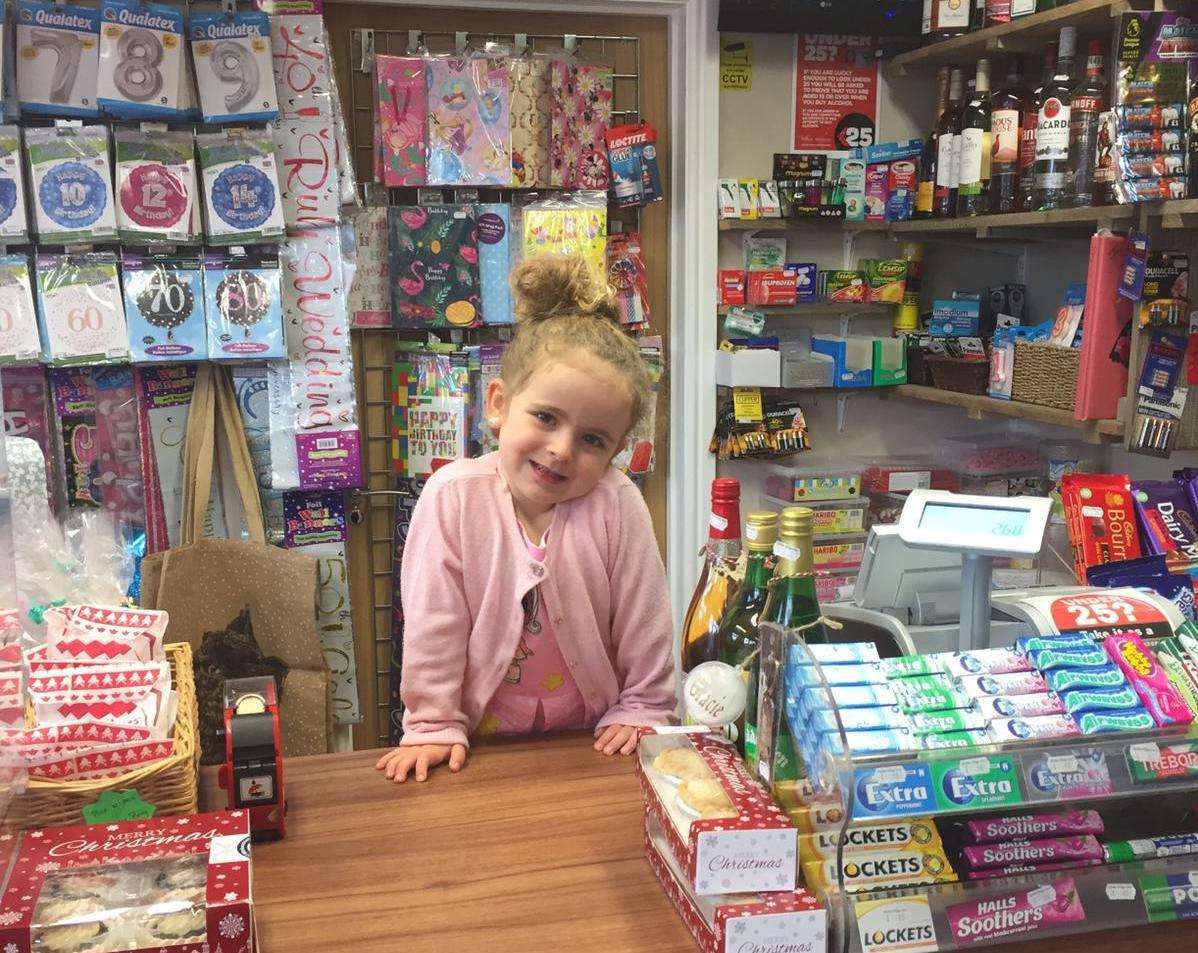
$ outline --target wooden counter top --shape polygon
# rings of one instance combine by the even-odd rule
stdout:
[[[460,776],[441,769],[425,784],[392,785],[373,769],[378,750],[287,761],[288,837],[280,843],[254,844],[252,883],[263,952],[440,953],[693,953],[696,947],[643,857],[642,802],[631,758],[608,758],[591,750],[589,738],[572,736],[532,742],[501,743],[478,748]],[[1198,948],[1198,922],[1190,921],[1139,931],[1109,932],[998,947],[1006,953],[1115,953],[1194,953]],[[206,809],[223,807],[223,793],[215,788],[215,769],[205,769],[202,802]]]

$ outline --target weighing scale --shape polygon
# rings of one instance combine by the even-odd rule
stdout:
[[[912,490],[897,524],[872,527],[851,603],[824,605],[824,613],[846,625],[845,639],[893,642],[899,654],[957,651],[1012,644],[1019,635],[1075,631],[1099,633],[1116,629],[1137,628],[1147,635],[1168,634],[1184,620],[1175,605],[1153,592],[1127,588],[1109,589],[1072,585],[992,592],[994,557],[1027,557],[1040,552],[1052,502],[1048,498],[970,496],[930,490]]]

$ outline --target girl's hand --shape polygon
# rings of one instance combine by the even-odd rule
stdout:
[[[411,770],[416,781],[425,781],[431,768],[448,761],[449,769],[455,773],[461,770],[467,759],[467,749],[463,744],[445,745],[424,745],[400,746],[382,756],[376,764],[376,770],[385,771],[388,779],[398,783],[403,783]]]
[[[594,746],[595,750],[611,755],[618,751],[624,755],[629,755],[636,749],[638,730],[636,726],[611,724],[602,729],[597,728],[595,733],[597,738]]]

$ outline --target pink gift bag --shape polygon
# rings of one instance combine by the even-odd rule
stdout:
[[[511,178],[510,86],[506,58],[479,56],[465,57],[429,57],[425,62],[428,88],[427,144],[427,185],[476,185],[509,186]]]
[[[375,57],[376,163],[376,180],[389,187],[422,186],[426,180],[425,149],[425,119],[427,98],[424,60],[419,57],[379,55]]]
[[[557,187],[607,189],[610,176],[603,133],[611,126],[613,93],[613,67],[606,64],[583,63],[564,59],[552,61],[550,81],[551,115],[551,184]]]

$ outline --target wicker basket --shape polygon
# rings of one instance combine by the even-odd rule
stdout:
[[[933,386],[927,363],[928,354],[916,343],[914,336],[908,338],[907,349],[907,383],[928,386]]]
[[[24,792],[14,798],[1,826],[11,830],[58,825],[83,824],[82,808],[94,802],[104,791],[134,789],[156,809],[156,817],[192,813],[197,811],[199,753],[197,704],[192,666],[192,651],[188,643],[174,643],[164,647],[171,666],[173,685],[179,699],[174,732],[175,752],[168,758],[142,766],[118,777],[92,780],[58,781],[31,778]]]
[[[1016,341],[1011,394],[1012,400],[1057,408],[1071,411],[1075,409],[1080,355],[1079,349],[1046,344]]]
[[[939,389],[971,395],[987,395],[991,367],[988,361],[969,360],[939,355],[928,355],[925,360],[933,386]]]

